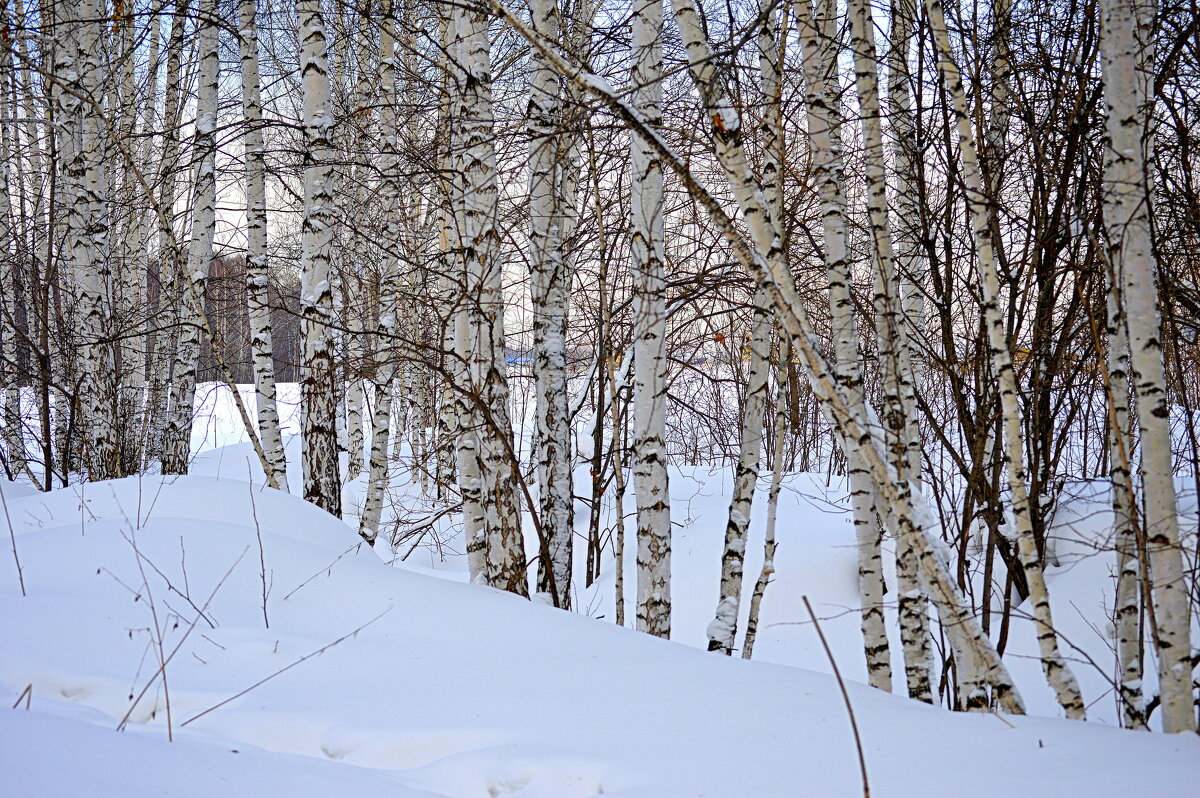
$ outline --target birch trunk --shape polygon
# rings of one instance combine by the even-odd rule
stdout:
[[[663,171],[659,155],[644,137],[633,135],[631,149],[631,253],[635,287],[634,372],[634,431],[632,468],[637,508],[637,629],[653,635],[669,639],[671,627],[670,560],[671,553],[670,498],[665,446],[666,290],[663,257]],[[663,0],[635,0],[632,24],[632,65],[633,105],[645,119],[649,128],[656,131],[661,123]]]
[[[162,458],[168,420],[172,363],[179,346],[181,310],[183,301],[181,255],[173,227],[176,179],[178,165],[181,118],[185,88],[182,71],[183,49],[187,33],[187,21],[190,8],[189,0],[182,0],[175,4],[168,40],[164,92],[165,92],[161,160],[158,166],[160,193],[158,199],[158,254],[161,291],[158,302],[159,314],[165,316],[163,329],[154,334],[150,344],[151,351],[147,406],[147,460]]]
[[[851,290],[852,280],[846,240],[847,234],[842,155],[835,47],[836,15],[832,1],[820,0],[814,15],[807,0],[796,0],[794,6],[804,53],[804,69],[809,139],[813,152],[815,176],[822,207],[826,270],[828,274],[831,322],[836,358],[835,373],[855,411],[865,417],[865,400],[858,345],[859,336]],[[853,443],[842,436],[842,445],[847,457],[847,474],[857,543],[861,621],[869,684],[880,689],[891,691],[890,651],[883,612],[883,582],[880,522],[884,514],[876,512],[877,500],[868,471]]]
[[[338,406],[330,326],[333,306],[330,269],[335,217],[333,205],[330,131],[332,127],[331,90],[325,25],[319,0],[297,0],[303,97],[303,120],[305,144],[304,215],[301,231],[301,308],[303,319],[303,357],[301,379],[304,498],[336,516],[342,515],[336,422]]]
[[[894,194],[897,206],[895,233],[895,258],[900,287],[905,335],[916,337],[924,330],[924,290],[927,269],[921,255],[915,226],[918,215],[912,193],[919,188],[915,166],[916,146],[909,82],[908,60],[915,13],[911,0],[895,0],[891,7],[888,97],[895,147]],[[916,569],[916,553],[905,540],[897,538],[896,557],[899,623],[909,697],[929,703],[933,701],[932,655],[927,602]],[[899,474],[921,485],[921,441],[916,412],[916,386],[921,369],[911,356],[912,348],[901,348],[900,376],[902,383],[908,468],[895,461]]]
[[[758,479],[768,383],[771,323],[768,298],[761,290],[755,292],[750,339],[750,361],[746,392],[742,413],[739,460],[736,467],[725,535],[719,598],[714,619],[707,627],[708,650],[731,655],[735,644],[741,601],[746,541]],[[782,214],[781,192],[783,145],[780,112],[780,57],[773,6],[768,2],[760,2],[761,25],[758,37],[761,94],[765,109],[763,129],[763,190],[771,204],[771,213],[777,228]]]
[[[529,124],[531,290],[535,355],[536,410],[538,447],[536,455],[541,519],[545,549],[539,559],[537,590],[557,606],[570,609],[574,505],[571,466],[571,437],[567,389],[565,340],[570,272],[564,244],[564,204],[575,198],[562,195],[561,186],[570,167],[559,154],[570,147],[571,134],[562,132],[561,79],[536,49],[531,54]],[[549,41],[559,41],[563,35],[557,0],[534,0],[529,4],[533,28]]]
[[[396,53],[392,1],[387,0],[380,29],[379,89],[381,106],[380,123],[383,145],[381,164],[381,196],[385,210],[384,236],[379,294],[378,341],[385,346],[392,346],[398,331],[396,284],[399,268],[395,250],[403,241],[399,216],[401,189],[399,177],[400,164],[397,135]],[[368,485],[360,521],[360,535],[373,546],[378,534],[384,495],[388,482],[388,443],[392,406],[392,388],[396,369],[392,358],[372,351],[374,362],[374,406],[371,419],[371,441]]]
[[[1142,690],[1143,671],[1139,579],[1141,567],[1137,538],[1141,532],[1131,463],[1133,454],[1129,386],[1129,344],[1121,292],[1121,275],[1112,269],[1107,294],[1107,386],[1109,390],[1109,440],[1110,474],[1114,522],[1117,574],[1114,608],[1117,649],[1118,681],[1126,728],[1142,729],[1146,727],[1145,699]]]
[[[789,386],[787,378],[789,369],[781,364],[777,385],[772,457],[771,462],[772,474],[768,497],[763,563],[752,592],[742,650],[743,659],[751,659],[756,640],[762,600],[766,589],[775,571],[775,556],[777,545],[775,530],[777,521],[778,501],[782,481],[783,457],[787,432],[787,415],[785,399]],[[784,363],[790,362],[792,356],[789,346],[780,345]]]
[[[194,144],[195,169],[192,232],[186,272],[179,282],[187,287],[182,293],[182,328],[172,367],[169,414],[164,435],[162,469],[164,474],[187,474],[189,461],[201,326],[206,280],[213,256],[216,206],[215,140],[219,58],[215,0],[205,0],[200,7],[198,46],[200,62]]]
[[[1101,41],[1110,153],[1104,176],[1104,211],[1111,262],[1122,277],[1133,381],[1137,399],[1141,442],[1140,471],[1145,493],[1145,529],[1156,622],[1163,729],[1170,734],[1196,730],[1196,717],[1193,704],[1193,673],[1188,594],[1180,545],[1173,465],[1169,402],[1164,383],[1160,317],[1155,279],[1156,267],[1150,220],[1151,207],[1143,149],[1145,105],[1151,101],[1137,72],[1144,59],[1135,31],[1139,18],[1134,0],[1106,0],[1101,4],[1103,33]]]
[[[84,99],[77,103],[81,117],[81,138],[73,168],[78,193],[74,209],[75,221],[71,248],[80,295],[81,327],[84,343],[83,421],[86,431],[85,457],[90,479],[97,480],[120,477],[119,452],[117,446],[117,403],[114,353],[110,338],[112,331],[112,277],[108,246],[109,231],[104,156],[104,128],[99,109],[103,106],[104,67],[101,10],[97,0],[84,0],[79,9],[80,18],[76,62],[78,73],[77,87]]]
[[[271,312],[269,304],[269,267],[267,259],[267,218],[265,192],[265,170],[257,28],[257,0],[239,0],[240,38],[243,115],[246,126],[243,142],[246,168],[247,230],[246,275],[251,358],[253,363],[259,436],[275,482],[280,490],[287,492],[286,459],[281,435],[276,399]]]
[[[3,439],[4,443],[4,465],[11,480],[26,471],[25,439],[21,409],[21,390],[18,378],[18,355],[17,298],[21,280],[16,253],[16,245],[10,220],[13,216],[12,192],[10,186],[10,159],[15,151],[10,133],[16,126],[5,124],[0,126],[0,286],[5,286],[0,302],[0,372],[4,389]],[[10,107],[8,81],[0,77],[0,114],[7,115]],[[12,56],[7,48],[0,52],[0,75],[12,74]],[[16,116],[16,91],[14,80],[13,89],[12,115]]]
[[[517,489],[505,358],[504,305],[497,219],[497,184],[491,87],[490,43],[487,30],[488,15],[481,10],[468,9],[457,14],[464,66],[461,128],[464,160],[463,248],[472,320],[471,372],[487,422],[479,434],[479,453],[486,499],[484,508],[488,540],[487,579],[489,585],[524,596],[529,595]]]
[[[988,211],[988,198],[985,193],[961,75],[953,60],[941,0],[924,0],[932,35],[938,52],[938,67],[949,90],[958,130],[958,149],[976,249],[992,370],[999,384],[1004,430],[1004,459],[1012,501],[1021,564],[1029,587],[1043,669],[1047,680],[1068,718],[1085,718],[1085,708],[1076,679],[1059,650],[1043,569],[1033,531],[1026,480],[1022,422],[1015,375],[1009,350],[1004,320],[999,308],[1000,285],[994,255],[992,231]]]
[[[116,261],[121,271],[119,295],[114,296],[114,305],[125,319],[132,320],[142,315],[145,307],[145,218],[142,193],[133,169],[123,164],[117,207],[127,207],[127,218]],[[122,336],[116,345],[120,385],[118,453],[120,474],[137,473],[140,465],[138,433],[145,389],[145,335],[136,330]],[[112,5],[120,76],[116,128],[120,137],[116,146],[138,151],[134,142],[139,140],[137,87],[135,81],[137,54],[133,6],[129,0],[118,0]]]

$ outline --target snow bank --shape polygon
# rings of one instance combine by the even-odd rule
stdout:
[[[7,796],[289,794],[560,798],[580,796],[850,796],[860,794],[854,748],[840,695],[831,677],[796,668],[724,658],[474,586],[389,567],[374,552],[360,547],[351,529],[298,499],[241,480],[189,477],[108,482],[7,499],[28,595],[20,596],[11,564],[0,584],[0,692],[11,705],[28,684],[33,696],[31,711],[2,709],[0,756]],[[1200,741],[1049,719],[954,715],[851,684],[850,688],[876,794],[936,796],[1119,794],[1193,795],[1200,773]],[[167,690],[156,677],[161,642]],[[131,722],[123,735],[111,731],[127,713]],[[176,743],[166,743],[168,712]]]

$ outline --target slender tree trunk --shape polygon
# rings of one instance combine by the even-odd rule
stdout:
[[[773,448],[771,461],[772,475],[769,489],[763,563],[752,593],[742,651],[743,659],[751,659],[758,629],[761,606],[765,591],[775,571],[775,556],[777,545],[775,530],[777,521],[778,499],[781,488],[783,469],[783,457],[787,432],[786,394],[790,390],[794,390],[787,378],[789,369],[781,367],[779,371],[775,412]],[[780,347],[783,363],[791,362],[791,348],[782,343]]]
[[[1160,317],[1155,279],[1156,263],[1150,224],[1151,202],[1143,153],[1144,119],[1143,105],[1151,102],[1137,73],[1144,56],[1134,31],[1139,20],[1134,0],[1104,0],[1101,5],[1103,21],[1102,51],[1110,153],[1104,176],[1104,211],[1110,257],[1116,273],[1122,277],[1133,380],[1136,393],[1141,440],[1141,476],[1145,493],[1145,529],[1150,570],[1153,574],[1153,599],[1156,622],[1163,729],[1170,734],[1196,730],[1188,592],[1179,537],[1170,422],[1170,406],[1164,383]]]
[[[1043,569],[1033,531],[1023,448],[1023,428],[1015,374],[1008,345],[1005,323],[999,308],[1000,288],[993,247],[993,239],[976,148],[961,75],[953,60],[941,0],[924,0],[939,57],[938,65],[949,91],[958,128],[958,150],[974,235],[992,369],[999,384],[1004,430],[1004,458],[1012,500],[1012,509],[1017,528],[1017,542],[1022,568],[1029,586],[1043,668],[1048,681],[1068,718],[1084,719],[1085,709],[1077,681],[1059,650]]]
[[[82,383],[82,399],[86,465],[91,479],[98,480],[120,476],[117,437],[115,366],[112,343],[111,262],[109,257],[107,193],[103,147],[104,133],[100,110],[103,106],[104,66],[100,8],[96,0],[84,0],[78,10],[80,16],[76,62],[79,78],[75,87],[83,97],[75,101],[81,118],[81,141],[71,168],[78,193],[72,212],[75,217],[71,247],[78,287],[81,316],[80,326],[84,341],[84,379]]]
[[[809,0],[798,0],[794,3],[804,54],[809,137],[814,157],[814,170],[822,205],[823,228],[832,330],[835,346],[837,376],[855,410],[865,416],[866,407],[858,345],[859,336],[851,291],[852,280],[847,248],[846,201],[843,190],[842,149],[840,130],[842,120],[838,105],[835,35],[837,25],[834,5],[828,0],[820,0],[816,16],[810,9]],[[885,513],[876,513],[877,499],[866,466],[850,441],[843,438],[858,554],[861,623],[870,685],[885,690],[891,690],[890,652],[883,612],[883,581],[880,521]]]
[[[504,305],[497,224],[497,180],[491,88],[490,43],[487,30],[487,13],[469,8],[456,16],[463,56],[462,146],[464,151],[463,248],[471,313],[471,374],[485,418],[478,437],[481,469],[486,497],[484,508],[487,532],[487,584],[524,596],[529,593],[517,489],[505,354]]]
[[[559,154],[573,134],[562,132],[561,79],[536,49],[531,54],[529,121],[531,292],[534,312],[533,327],[535,351],[534,374],[536,386],[537,450],[536,455],[542,530],[547,549],[539,559],[537,590],[551,599],[556,606],[570,609],[574,505],[571,466],[571,437],[567,389],[565,340],[570,278],[564,243],[563,204],[574,199],[560,196],[560,187],[570,167]],[[530,10],[534,30],[551,41],[559,41],[564,33],[556,0],[532,0]]]
[[[739,460],[736,467],[725,536],[719,597],[714,619],[707,628],[708,649],[731,655],[735,642],[741,601],[746,541],[758,479],[768,383],[771,323],[768,297],[760,290],[755,292],[750,339],[750,358],[748,379],[742,413]],[[768,2],[760,2],[761,25],[758,36],[761,94],[765,109],[763,129],[763,190],[772,205],[772,214],[777,228],[782,214],[781,191],[783,148],[780,112],[780,57],[773,6]]]
[[[1145,703],[1142,687],[1143,671],[1140,613],[1140,562],[1137,538],[1141,533],[1131,463],[1133,457],[1129,383],[1130,376],[1128,335],[1121,293],[1121,274],[1114,272],[1109,277],[1107,296],[1107,386],[1109,390],[1109,435],[1110,475],[1114,521],[1117,574],[1114,606],[1120,693],[1126,727],[1137,729],[1146,728]]]
[[[0,298],[0,381],[4,388],[4,466],[10,479],[26,471],[25,438],[21,408],[21,391],[18,368],[18,343],[20,332],[17,325],[18,291],[22,281],[18,266],[17,245],[10,220],[13,216],[12,190],[10,186],[10,158],[14,156],[13,138],[9,130],[15,130],[15,125],[0,125],[0,286],[5,287]],[[2,76],[13,75],[11,52],[6,48],[0,51],[0,114],[8,115],[10,106],[14,117],[16,108],[15,74],[12,86],[13,93],[11,106],[9,102],[9,81]]]
[[[304,325],[304,346],[301,376],[304,498],[336,516],[341,516],[341,501],[336,422],[338,407],[330,327],[333,307],[330,267],[332,254],[334,215],[330,131],[333,125],[327,41],[319,0],[296,0],[301,51],[300,63],[303,89],[303,120],[305,140],[304,215],[301,231],[301,308]]]
[[[269,267],[267,259],[267,220],[265,190],[265,174],[256,13],[257,0],[239,0],[243,112],[246,128],[243,140],[246,166],[247,228],[246,275],[251,357],[253,362],[257,407],[257,424],[261,441],[275,482],[280,490],[287,491],[286,460],[281,434],[276,399],[271,313],[269,302]]]
[[[915,164],[916,150],[909,84],[908,55],[913,34],[914,9],[911,0],[895,0],[891,7],[891,49],[889,53],[889,108],[896,145],[894,182],[897,207],[895,231],[895,259],[900,281],[904,331],[909,336],[918,336],[924,329],[924,298],[926,265],[919,252],[915,227],[918,215],[913,193],[919,187]],[[896,559],[899,621],[909,697],[929,703],[933,701],[932,657],[927,598],[922,590],[916,569],[916,552],[905,540],[897,538]],[[901,348],[900,377],[902,381],[907,457],[907,469],[896,463],[900,476],[906,476],[919,486],[921,482],[921,439],[916,420],[916,388],[919,365],[911,358],[911,346]]]
[[[195,162],[193,231],[189,250],[187,270],[179,282],[185,287],[182,293],[182,328],[172,367],[170,412],[165,431],[162,458],[163,474],[187,474],[189,461],[201,327],[206,280],[213,256],[216,211],[215,138],[219,64],[215,0],[204,0],[200,7],[199,34],[200,68],[194,153]]]
[[[635,337],[633,474],[637,506],[637,624],[640,631],[669,639],[671,624],[670,562],[671,552],[670,499],[665,445],[666,291],[663,258],[663,175],[660,157],[641,136],[632,136],[631,165],[631,249],[635,286]],[[655,131],[661,123],[662,85],[662,0],[635,0],[632,25],[632,66],[633,104]]]
[[[164,89],[165,93],[162,140],[162,158],[159,164],[158,233],[158,266],[160,286],[157,308],[165,329],[155,333],[151,342],[150,374],[147,402],[147,460],[161,459],[166,442],[166,429],[170,412],[170,389],[173,363],[179,346],[181,311],[184,299],[181,257],[173,227],[182,110],[185,91],[182,63],[190,6],[189,0],[180,0],[175,4],[168,41]]]
[[[381,101],[380,125],[383,142],[381,169],[381,196],[385,209],[384,236],[379,294],[378,341],[384,346],[393,347],[398,330],[396,284],[399,266],[394,250],[403,243],[399,212],[401,199],[400,164],[397,136],[396,54],[392,0],[386,0],[380,32],[379,92]],[[374,398],[368,484],[360,521],[360,535],[373,546],[378,534],[384,495],[388,482],[388,440],[392,407],[392,388],[396,370],[393,358],[374,352]],[[397,436],[402,438],[403,430],[397,430]]]

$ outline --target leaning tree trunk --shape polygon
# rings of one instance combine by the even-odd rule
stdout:
[[[767,291],[795,348],[807,367],[811,385],[834,423],[844,429],[847,440],[863,453],[875,486],[896,515],[899,532],[919,547],[920,574],[931,594],[955,652],[973,661],[1005,710],[1023,714],[1025,706],[1006,667],[967,608],[965,597],[954,581],[939,546],[931,537],[936,523],[928,507],[913,494],[910,483],[895,481],[881,444],[871,430],[879,422],[853,408],[831,374],[828,363],[817,349],[815,334],[780,253],[780,238],[770,217],[769,208],[747,158],[742,139],[741,120],[727,96],[693,0],[675,0],[675,18],[688,53],[690,71],[711,120],[716,153],[751,236],[753,247],[737,231],[718,202],[693,179],[691,172],[657,136],[652,139],[655,151],[662,157],[670,156],[671,166],[725,234],[740,262],[755,273],[761,286]],[[633,109],[625,106],[594,81],[580,80],[589,90],[604,95],[644,137],[654,134]]]
[[[630,245],[635,285],[635,315],[634,430],[632,465],[637,507],[637,626],[640,631],[669,639],[671,626],[670,560],[671,554],[670,499],[665,447],[666,361],[666,310],[663,223],[663,171],[660,157],[644,138],[634,135],[631,147],[631,236]],[[635,0],[632,27],[633,66],[631,73],[634,105],[655,131],[661,123],[662,85],[662,43],[663,9],[661,0]]]
[[[319,0],[296,0],[301,50],[300,65],[302,78],[305,151],[304,188],[304,214],[301,230],[301,310],[303,318],[303,358],[301,370],[302,444],[304,498],[336,516],[342,515],[336,422],[338,407],[330,327],[333,307],[330,268],[333,240],[334,210],[330,133],[333,124],[327,42]]]
[[[1068,718],[1084,719],[1085,709],[1077,681],[1059,650],[1042,563],[1033,531],[1023,448],[1023,427],[1016,378],[1009,349],[1004,318],[999,309],[1000,288],[988,207],[961,75],[953,60],[941,0],[924,0],[938,55],[938,67],[948,87],[958,128],[958,149],[961,161],[961,173],[971,217],[982,292],[984,321],[986,326],[992,369],[998,381],[1004,430],[1003,456],[1012,498],[1012,509],[1017,528],[1018,552],[1030,592],[1044,674]]]
[[[557,606],[570,609],[574,502],[571,467],[571,436],[567,388],[565,340],[570,277],[564,244],[562,204],[574,198],[560,196],[560,187],[569,167],[558,153],[568,146],[571,133],[562,131],[561,80],[536,49],[531,54],[529,121],[531,291],[535,353],[534,374],[536,387],[537,467],[543,547],[539,560],[537,590]],[[559,41],[563,33],[557,0],[534,0],[529,4],[534,29],[549,41]]]
[[[257,423],[262,446],[275,482],[280,490],[287,491],[286,461],[280,428],[276,397],[267,253],[267,218],[265,192],[265,173],[256,16],[256,0],[239,0],[243,111],[245,124],[244,147],[246,171],[247,225],[246,279],[251,354],[257,403]]]
[[[1142,53],[1135,34],[1137,12],[1134,0],[1104,0],[1102,45],[1109,151],[1104,178],[1104,214],[1111,262],[1116,273],[1122,277],[1131,361],[1141,435],[1141,476],[1144,487],[1146,549],[1153,578],[1154,615],[1156,620],[1163,730],[1169,733],[1195,730],[1189,602],[1180,542],[1173,468],[1170,407],[1164,381],[1160,317],[1155,280],[1156,268],[1150,221],[1151,206],[1143,150],[1143,104],[1151,102],[1138,75]]]

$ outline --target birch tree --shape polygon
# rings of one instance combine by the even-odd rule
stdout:
[[[547,550],[539,559],[537,590],[560,607],[570,609],[574,505],[571,466],[571,435],[567,389],[565,339],[571,278],[565,239],[565,204],[575,200],[561,190],[570,167],[563,155],[571,148],[570,133],[561,130],[563,116],[560,78],[536,49],[531,52],[529,126],[531,290],[534,329],[537,433],[537,466],[542,532]],[[559,40],[565,33],[557,0],[534,0],[529,4],[534,31],[549,40]]]
[[[463,63],[461,129],[463,154],[462,241],[470,315],[471,358],[470,373],[486,426],[478,437],[481,469],[486,500],[483,505],[487,535],[487,584],[524,596],[529,594],[517,488],[515,483],[504,329],[504,305],[497,225],[497,182],[491,95],[491,63],[486,11],[469,7],[456,16]]]
[[[304,214],[301,231],[301,307],[304,324],[304,347],[301,373],[303,488],[305,499],[336,516],[342,515],[336,423],[338,402],[335,387],[334,355],[330,333],[333,305],[330,270],[335,214],[333,203],[330,132],[333,122],[330,98],[331,88],[325,27],[319,0],[296,0],[301,52],[300,64],[302,83],[305,166],[304,171]]]
[[[396,53],[394,7],[392,0],[385,0],[380,31],[379,90],[381,106],[380,129],[382,141],[380,194],[385,207],[383,261],[381,270],[379,294],[378,339],[383,342],[393,342],[398,332],[396,281],[399,276],[399,262],[394,249],[402,243],[400,219],[401,189],[399,172],[401,167],[397,141],[397,119]],[[389,474],[388,444],[392,413],[392,390],[396,371],[394,358],[371,352],[374,362],[374,405],[371,417],[371,442],[368,462],[369,478],[360,521],[360,535],[373,546],[378,535],[384,496]]]
[[[1169,733],[1195,731],[1189,601],[1180,546],[1173,468],[1170,409],[1163,377],[1160,317],[1155,279],[1156,268],[1150,224],[1151,201],[1147,191],[1147,176],[1143,153],[1142,104],[1150,102],[1138,77],[1140,49],[1135,32],[1138,19],[1137,6],[1130,0],[1104,0],[1101,5],[1103,30],[1102,45],[1109,150],[1104,179],[1105,202],[1104,213],[1110,260],[1122,278],[1133,382],[1137,399],[1141,444],[1140,473],[1144,488],[1146,546],[1152,578],[1163,729]]]
[[[983,300],[983,312],[992,370],[999,384],[1004,436],[1003,458],[1012,497],[1012,509],[1017,528],[1017,540],[1021,563],[1030,591],[1044,673],[1066,715],[1071,718],[1084,719],[1085,707],[1074,674],[1060,653],[1039,551],[1033,533],[1026,477],[1022,422],[1016,382],[1004,319],[999,308],[1000,287],[994,254],[992,233],[976,148],[961,74],[952,56],[941,0],[925,0],[926,11],[938,54],[938,68],[948,86],[958,133],[957,144],[973,232]]]
[[[888,55],[888,107],[895,144],[893,181],[896,204],[895,250],[896,270],[899,276],[903,319],[903,333],[915,339],[923,331],[925,267],[918,249],[915,230],[917,214],[913,193],[919,189],[915,166],[916,146],[909,85],[910,75],[908,64],[915,10],[910,0],[895,0],[891,6],[890,48]],[[909,697],[928,702],[933,701],[933,681],[927,600],[916,572],[915,550],[900,536],[896,542],[896,561],[899,623]],[[904,435],[907,451],[906,462],[894,462],[899,475],[921,485],[920,431],[916,419],[916,388],[919,365],[913,360],[911,347],[901,347],[899,374],[903,387]]]
[[[663,174],[660,156],[642,134],[631,137],[631,255],[635,283],[634,380],[634,427],[632,467],[637,509],[637,629],[667,639],[671,630],[670,574],[671,536],[669,486],[664,439],[666,392],[665,378],[667,321],[663,253]],[[662,85],[662,0],[635,0],[632,22],[632,65],[633,105],[652,131],[661,123]]]
[[[204,0],[200,7],[198,97],[193,149],[195,165],[192,235],[185,274],[181,278],[181,329],[172,367],[170,396],[162,456],[162,470],[168,474],[186,474],[189,463],[201,326],[206,280],[213,256],[216,216],[216,122],[219,60],[215,0]]]
[[[708,649],[731,655],[735,642],[741,599],[747,533],[758,480],[768,382],[771,326],[768,297],[760,290],[755,292],[749,345],[750,359],[740,434],[740,451],[735,473],[725,537],[719,598],[715,618],[707,627]],[[765,110],[763,128],[763,189],[771,204],[771,213],[777,229],[782,216],[782,174],[783,146],[780,113],[781,69],[774,11],[770,4],[764,1],[760,6],[761,24],[758,37],[760,88]]]
[[[259,435],[275,481],[280,490],[287,491],[286,462],[280,428],[276,397],[271,312],[269,302],[269,265],[267,261],[267,212],[257,25],[257,0],[239,0],[240,45],[243,118],[246,126],[243,143],[246,172],[245,178],[247,233],[246,270],[248,313],[251,332],[250,348],[253,361]]]
[[[103,44],[99,5],[93,0],[87,0],[78,9],[77,51],[74,62],[78,77],[71,90],[79,93],[72,104],[79,120],[79,143],[68,166],[77,192],[73,213],[71,249],[81,308],[81,330],[84,341],[83,421],[86,427],[88,473],[94,481],[119,476],[119,460],[116,445],[117,410],[114,379],[115,365],[110,337],[112,332],[111,305],[111,262],[109,258],[107,189],[103,156]]]
[[[852,279],[848,254],[841,132],[842,117],[838,107],[837,62],[834,44],[837,23],[834,5],[828,0],[819,1],[815,15],[808,0],[796,0],[794,8],[804,53],[805,98],[808,111],[808,132],[818,193],[821,201],[824,252],[829,289],[830,317],[836,357],[835,373],[853,408],[865,417],[866,405],[858,343],[859,336],[851,291]],[[891,690],[890,652],[883,615],[883,587],[880,514],[876,512],[877,501],[870,477],[854,443],[843,437],[842,443],[847,459],[847,475],[857,543],[862,630],[870,684],[884,690]]]

